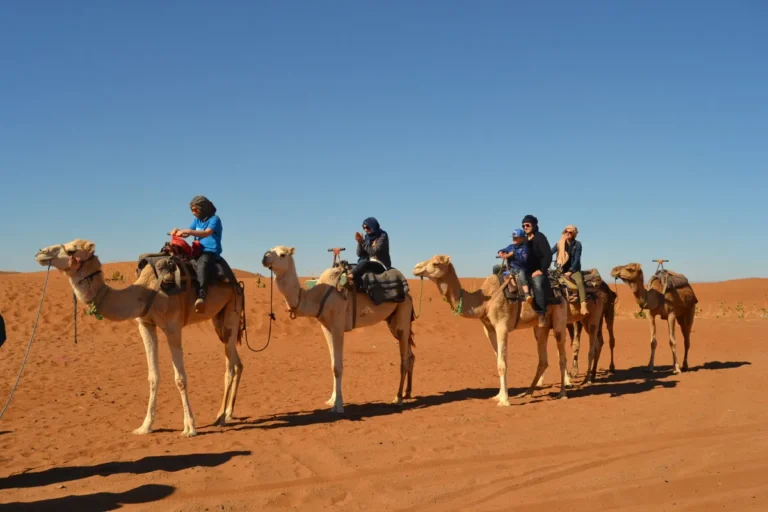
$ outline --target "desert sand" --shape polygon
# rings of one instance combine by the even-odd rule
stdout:
[[[344,389],[346,414],[339,416],[326,411],[332,382],[327,346],[315,320],[290,320],[276,290],[274,303],[277,318],[270,347],[258,354],[239,347],[245,367],[232,425],[211,427],[221,402],[224,350],[209,323],[184,329],[190,400],[200,434],[194,438],[181,438],[182,412],[167,345],[160,345],[161,376],[155,432],[142,437],[130,434],[144,419],[148,393],[146,359],[135,321],[111,323],[86,316],[78,303],[79,344],[73,342],[72,292],[64,276],[52,270],[36,338],[19,387],[0,425],[0,510],[335,510],[768,510],[768,350],[764,347],[768,323],[768,278],[694,285],[700,308],[693,330],[689,372],[673,376],[665,322],[660,322],[655,374],[643,371],[649,356],[649,331],[625,285],[619,285],[615,374],[608,373],[608,346],[604,347],[596,385],[580,388],[581,373],[566,401],[553,399],[559,383],[554,341],[551,337],[545,386],[528,399],[512,399],[510,408],[499,408],[490,400],[498,391],[495,359],[478,321],[454,317],[432,283],[424,282],[423,313],[414,324],[416,360],[413,397],[401,408],[391,405],[399,377],[398,347],[384,324],[346,335]],[[4,404],[17,375],[35,319],[45,272],[0,274],[0,312],[6,320],[8,340],[0,351],[0,401]],[[535,371],[536,357],[532,331],[512,333],[508,359],[510,394],[522,391]],[[258,288],[256,275],[239,272],[246,284],[249,340],[254,348],[266,342],[270,288]],[[120,272],[132,282],[134,263],[105,264],[105,275]],[[411,292],[418,304],[419,281],[411,281]],[[586,369],[586,340],[582,341],[581,368]],[[470,290],[480,284],[477,279],[463,281]]]

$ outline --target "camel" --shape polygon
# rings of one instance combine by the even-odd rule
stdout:
[[[214,282],[210,285],[206,301],[206,313],[196,313],[194,306],[196,296],[192,288],[173,296],[166,295],[160,288],[161,277],[157,279],[150,265],[145,266],[133,284],[124,289],[113,289],[106,285],[100,260],[95,254],[95,244],[87,240],[77,239],[70,242],[41,249],[35,257],[39,264],[56,268],[67,276],[78,300],[90,306],[90,312],[111,321],[136,320],[144,345],[148,364],[149,398],[146,416],[141,426],[132,432],[137,435],[150,434],[155,417],[159,374],[157,350],[157,327],[166,334],[173,362],[176,385],[180,393],[184,417],[182,436],[191,437],[197,433],[188,395],[188,386],[182,351],[182,327],[207,320],[212,320],[217,335],[224,344],[226,362],[224,396],[215,424],[221,426],[232,419],[237,391],[243,372],[243,365],[235,348],[241,337],[243,298],[230,285]]]
[[[614,356],[615,342],[614,330],[615,306],[617,295],[604,281],[600,281],[599,294],[604,296],[604,305],[602,318],[598,326],[598,333],[599,337],[597,353],[598,360],[604,343],[602,331],[602,321],[604,319],[609,336],[609,343],[611,354],[611,360],[609,368],[609,372],[615,372]],[[580,338],[584,325],[584,320],[577,320],[567,325],[568,332],[571,339],[572,359],[572,364],[571,377],[578,376],[578,358],[580,346]],[[569,313],[573,313],[573,309],[569,309]]]
[[[509,331],[533,329],[538,351],[539,361],[534,378],[529,388],[517,398],[532,395],[537,384],[541,386],[541,380],[548,364],[546,343],[550,329],[554,330],[560,361],[561,382],[558,398],[567,398],[566,387],[572,386],[566,368],[565,331],[569,319],[584,319],[575,305],[567,305],[564,299],[557,305],[549,305],[546,316],[548,326],[538,327],[538,314],[525,302],[510,303],[503,294],[497,275],[489,276],[478,291],[470,292],[463,290],[449,255],[436,255],[430,259],[416,264],[413,271],[415,276],[430,279],[436,284],[441,294],[454,312],[462,317],[479,319],[483,325],[484,331],[497,358],[497,368],[500,380],[500,391],[494,398],[500,406],[510,406],[506,375],[507,336]],[[590,366],[597,347],[597,328],[602,312],[602,303],[599,299],[588,315],[588,331],[590,335]]]
[[[411,398],[414,362],[412,323],[415,318],[412,298],[408,295],[405,301],[400,303],[384,302],[377,306],[365,293],[357,293],[354,303],[335,287],[343,270],[338,267],[327,269],[319,277],[315,286],[310,289],[301,288],[297,274],[294,259],[295,247],[277,246],[266,252],[262,259],[262,265],[275,273],[275,282],[287,305],[292,316],[316,318],[320,324],[329,349],[333,379],[332,393],[326,404],[331,406],[331,412],[344,413],[342,388],[344,333],[355,329],[374,325],[386,320],[391,333],[399,341],[400,355],[400,382],[396,397],[391,403],[402,406],[404,398]],[[403,388],[407,380],[404,394]]]
[[[669,332],[669,344],[672,352],[673,370],[675,374],[688,370],[688,358],[690,346],[690,335],[695,316],[695,309],[698,301],[691,286],[682,275],[669,272],[670,276],[678,276],[685,280],[685,284],[681,286],[666,286],[661,280],[652,278],[649,289],[645,289],[642,267],[640,263],[631,263],[614,267],[611,272],[612,277],[620,279],[629,285],[640,308],[649,311],[648,317],[651,334],[651,353],[647,370],[652,372],[654,368],[655,351],[657,346],[655,317],[660,316],[662,320],[667,320]],[[675,320],[680,325],[684,339],[685,353],[682,368],[679,366],[676,351],[675,328]]]

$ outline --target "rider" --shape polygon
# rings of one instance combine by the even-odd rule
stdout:
[[[518,228],[513,231],[512,237],[514,242],[505,248],[498,251],[498,256],[506,260],[509,271],[516,276],[517,282],[521,285],[525,300],[530,304],[533,300],[530,294],[526,270],[528,255],[528,251],[525,234],[522,229]],[[500,264],[493,267],[494,274],[500,273],[501,268]]]
[[[522,227],[528,239],[527,245],[529,252],[527,264],[527,270],[530,274],[534,291],[534,309],[539,315],[538,327],[546,327],[546,313],[549,300],[552,296],[552,291],[548,281],[548,270],[552,262],[552,252],[546,236],[539,231],[537,218],[532,215],[526,215],[522,221]]]
[[[355,232],[355,238],[357,242],[357,249],[358,263],[353,272],[353,276],[355,280],[365,272],[375,271],[380,274],[381,269],[381,265],[369,264],[374,260],[380,262],[388,271],[391,267],[391,260],[389,250],[389,238],[387,232],[381,229],[378,221],[373,217],[368,217],[363,222],[362,227],[365,233],[364,237],[360,232]]]
[[[552,247],[552,251],[556,256],[557,265],[561,270],[565,276],[570,278],[577,284],[581,308],[581,314],[584,315],[588,314],[583,274],[581,270],[582,243],[576,239],[578,232],[577,226],[569,225],[563,231],[560,240]]]
[[[192,236],[199,240],[202,247],[202,252],[196,261],[196,271],[199,284],[198,297],[195,303],[195,311],[202,314],[205,310],[205,303],[208,287],[215,261],[219,259],[222,252],[222,235],[223,229],[221,220],[216,214],[216,209],[212,202],[204,196],[195,196],[190,203],[190,208],[195,218],[188,229],[173,229],[170,234],[182,237]]]

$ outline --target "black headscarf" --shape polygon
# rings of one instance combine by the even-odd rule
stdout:
[[[363,222],[363,226],[367,226],[371,229],[370,233],[366,233],[365,237],[366,241],[371,242],[379,236],[381,232],[380,226],[377,220],[373,217],[368,217]]]
[[[200,195],[193,198],[190,203],[190,207],[194,206],[200,209],[200,212],[199,216],[200,220],[204,221],[216,214],[216,209],[212,202],[204,196]]]
[[[522,221],[523,224],[527,223],[531,223],[533,230],[532,228],[533,233],[538,231],[538,219],[534,216],[529,214],[524,217]]]

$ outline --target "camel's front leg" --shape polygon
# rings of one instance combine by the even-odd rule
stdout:
[[[596,373],[602,345],[602,342],[600,332],[600,319],[594,323],[590,322],[587,326],[590,344],[589,355],[589,364],[585,381],[584,384],[592,384],[596,379]]]
[[[669,343],[672,354],[673,364],[673,373],[677,374],[681,373],[676,353],[676,349],[675,328],[676,318],[674,312],[669,312],[667,321],[669,330]]]
[[[491,323],[484,319],[483,322],[483,329],[489,341],[495,357],[498,359],[498,350],[497,335],[494,327]],[[491,399],[498,402],[501,398],[502,394],[501,391]]]
[[[322,329],[328,345],[330,356],[332,370],[334,378],[332,395],[326,404],[331,406],[331,412],[344,413],[342,387],[343,363],[343,354],[344,332],[343,327],[334,328],[332,331],[321,324]]]
[[[648,366],[647,371],[652,372],[654,371],[654,365],[656,346],[657,348],[656,329],[655,316],[648,310],[648,318],[651,334],[651,351],[650,358]]]
[[[688,356],[690,348],[690,335],[692,330],[692,326],[695,318],[695,313],[688,313],[684,320],[684,324],[681,324],[681,329],[683,333],[684,339],[684,347],[685,351],[683,364],[681,370],[684,371],[688,371],[689,367],[688,362]]]
[[[197,435],[188,395],[187,386],[187,377],[184,365],[183,356],[181,331],[176,331],[166,332],[166,334],[170,348],[175,376],[175,381],[180,393],[184,416],[184,429],[181,436],[191,437]]]
[[[497,369],[500,381],[500,389],[497,397],[499,406],[510,406],[509,402],[507,380],[507,348],[508,328],[506,324],[506,320],[496,323],[495,326],[495,332],[498,349],[497,352]]]
[[[614,356],[615,342],[614,329],[613,331],[614,323],[614,315],[615,317],[614,304],[606,307],[606,310],[604,314],[605,323],[609,336],[609,344],[611,355],[611,359],[609,369],[610,372],[615,372]],[[601,343],[603,342],[602,327],[602,321],[601,324],[601,331],[600,335]]]
[[[567,327],[571,340],[572,358],[572,365],[570,375],[572,378],[578,376],[579,370],[578,360],[580,348],[580,338],[583,327],[581,320],[574,323],[576,324],[568,324]]]
[[[157,397],[157,390],[159,382],[159,369],[157,351],[158,342],[156,325],[152,324],[145,324],[139,320],[138,325],[140,334],[144,344],[147,360],[148,367],[149,397],[147,412],[143,424],[132,433],[139,435],[146,434],[152,431],[152,427],[155,417]]]
[[[542,376],[548,365],[547,348],[547,342],[550,326],[542,327],[535,326],[534,329],[534,333],[537,343],[537,349],[539,360],[535,375],[528,390],[518,395],[518,398],[522,398],[529,395],[532,395],[537,383]]]

